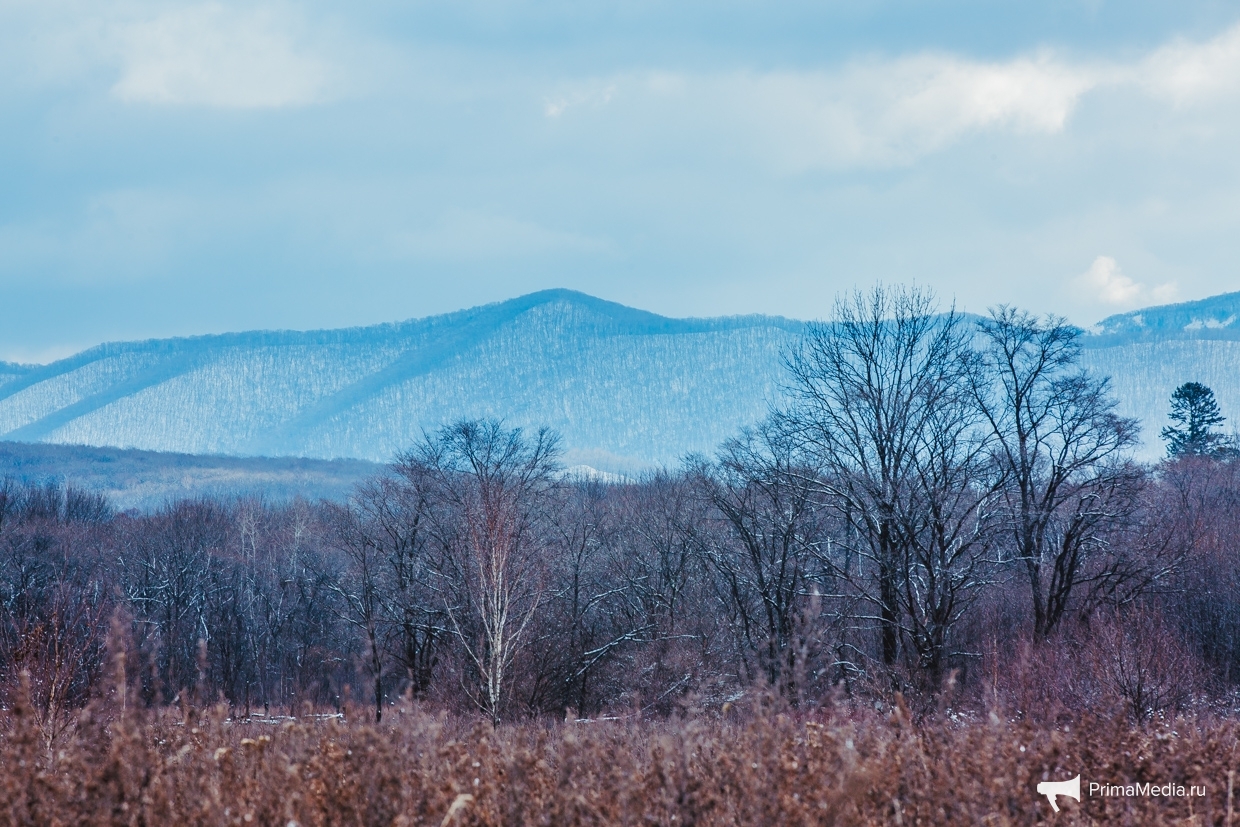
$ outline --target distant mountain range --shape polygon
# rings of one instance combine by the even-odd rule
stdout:
[[[106,344],[42,367],[0,363],[0,440],[107,446],[198,454],[388,460],[427,430],[461,417],[500,416],[512,425],[553,427],[563,435],[567,463],[620,473],[676,462],[688,451],[711,451],[740,427],[759,420],[779,394],[781,350],[802,330],[803,322],[765,316],[674,320],[566,290],[550,290],[479,308],[400,323],[330,331],[244,333]],[[1124,412],[1145,422],[1145,456],[1161,453],[1157,432],[1165,420],[1171,390],[1192,379],[1214,387],[1224,413],[1240,418],[1240,292],[1196,302],[1151,308],[1106,318],[1084,335],[1086,366],[1111,376]]]

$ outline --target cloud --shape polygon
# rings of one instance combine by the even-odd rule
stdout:
[[[189,105],[246,109],[300,106],[319,102],[328,97],[330,68],[326,63],[300,46],[294,38],[292,21],[272,10],[237,10],[213,3],[165,11],[151,18],[116,26],[112,38],[122,65],[122,75],[110,91],[125,102],[170,105]]]
[[[562,119],[575,109],[577,117],[622,117],[628,124],[657,123],[653,140],[660,143],[670,136],[685,136],[699,142],[746,146],[785,172],[822,168],[905,166],[972,133],[995,130],[1024,134],[1052,134],[1062,131],[1080,96],[1099,83],[1099,72],[1065,64],[1046,54],[1000,62],[980,62],[949,55],[924,54],[895,59],[858,61],[834,72],[806,71],[683,73],[658,71],[620,75],[608,79],[568,84],[555,94],[545,96],[544,115]]]
[[[1139,64],[1133,71],[1133,78],[1149,92],[1179,105],[1198,103],[1240,89],[1240,24],[1203,43],[1178,40],[1157,50]]]
[[[1076,278],[1077,292],[1087,299],[1113,307],[1131,307],[1148,299],[1164,303],[1174,301],[1178,292],[1177,284],[1171,282],[1149,289],[1123,273],[1116,259],[1108,256],[1098,256],[1086,272]]]
[[[1179,294],[1178,285],[1174,282],[1169,282],[1153,288],[1150,292],[1151,299],[1159,303],[1172,303],[1178,298]]]
[[[1204,42],[1176,41],[1128,62],[1072,59],[1048,49],[995,62],[933,52],[855,60],[833,69],[688,73],[657,71],[623,73],[610,78],[565,83],[557,93],[544,96],[544,114],[550,118],[623,118],[625,127],[647,121],[659,125],[650,137],[657,143],[680,134],[702,144],[742,145],[783,171],[907,166],[973,135],[987,133],[1054,136],[1065,131],[1084,96],[1096,90],[1134,88],[1157,100],[1179,104],[1214,100],[1226,93],[1240,91],[1240,28],[1239,24]]]
[[[1142,286],[1136,283],[1130,278],[1122,273],[1116,260],[1108,256],[1098,256],[1087,271],[1080,276],[1078,281],[1094,298],[1108,305],[1126,305],[1135,301],[1142,292]]]
[[[891,61],[871,61],[852,65],[837,73],[775,73],[737,76],[724,80],[713,94],[722,99],[730,99],[734,108],[730,115],[735,122],[758,124],[765,140],[784,155],[785,163],[802,168],[847,165],[905,165],[973,133],[991,129],[1019,133],[1053,134],[1062,130],[1079,97],[1098,81],[1092,73],[1066,66],[1045,55],[999,63],[976,62],[946,55],[919,55]]]

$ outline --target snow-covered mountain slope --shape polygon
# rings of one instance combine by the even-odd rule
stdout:
[[[29,367],[8,362],[0,361],[0,388],[9,381],[18,377],[29,371]]]
[[[103,345],[45,366],[0,365],[0,439],[123,447],[175,452],[388,460],[427,430],[461,417],[497,416],[514,425],[552,427],[562,434],[569,463],[621,474],[654,464],[673,464],[689,451],[711,451],[740,427],[761,419],[779,392],[781,350],[800,332],[802,322],[759,316],[712,319],[669,319],[569,291],[552,290],[461,312],[395,324],[331,331],[246,333]],[[1157,431],[1164,424],[1171,391],[1184,381],[1200,381],[1214,388],[1224,413],[1240,422],[1240,292],[1197,302],[1148,309],[1105,319],[1084,336],[1084,360],[1089,369],[1111,376],[1124,413],[1143,419],[1147,459],[1162,453]]]
[[[778,386],[780,350],[801,323],[758,316],[703,320],[673,320],[569,291],[554,290],[452,314],[396,324],[335,331],[252,333],[104,345],[55,363],[0,379],[0,438],[201,453],[351,457],[385,461],[429,429],[461,417],[495,416],[517,426],[551,426],[562,434],[569,463],[620,472],[677,461],[687,451],[709,451],[741,425],[760,419]]]
[[[1240,291],[1196,301],[1147,308],[1108,317],[1089,330],[1090,336],[1086,340],[1088,346],[1108,347],[1141,341],[1184,340],[1240,340]]]

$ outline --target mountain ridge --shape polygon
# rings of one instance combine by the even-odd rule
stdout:
[[[494,390],[497,363],[504,361],[493,345],[526,327],[526,342],[509,341],[509,351],[516,352],[535,339],[550,347],[559,340],[558,359],[574,359],[572,342],[602,347],[620,374],[626,371],[622,351],[634,343],[679,342],[732,339],[732,353],[718,360],[703,353],[691,373],[710,372],[710,363],[744,365],[738,342],[754,331],[766,333],[765,362],[776,360],[783,335],[799,330],[803,323],[776,317],[744,316],[703,319],[672,319],[568,290],[550,290],[449,314],[363,327],[312,331],[258,331],[103,344],[50,364],[22,371],[0,385],[0,435],[19,441],[76,442],[134,448],[251,455],[348,456],[382,460],[417,437],[422,430],[485,406],[488,414],[519,420],[537,418],[539,405],[528,406],[530,417],[512,416],[514,406],[469,404],[410,423],[400,395],[454,370],[459,374],[484,356],[492,363],[490,383]],[[238,432],[193,440],[194,425],[181,414],[193,407],[212,409],[201,397],[211,395],[212,382],[195,380],[232,359],[236,374],[289,391],[273,405],[257,404],[255,421],[237,421]],[[592,444],[584,434],[576,453],[600,458],[613,470],[675,458],[649,442],[635,455],[622,445]],[[393,408],[402,424],[385,432],[357,411]],[[215,407],[231,408],[262,391],[233,388]],[[609,376],[594,376],[588,396],[603,404]],[[179,406],[157,398],[154,392],[177,390],[188,395]],[[552,376],[540,378],[544,399],[558,396]],[[315,367],[338,375],[324,387],[316,387]],[[690,407],[679,423],[692,432],[696,426],[685,417],[701,419]],[[155,432],[176,432],[179,426],[186,439],[169,439]],[[689,443],[695,449],[707,448],[702,435]],[[215,385],[236,381],[235,376],[215,377]],[[586,428],[596,435],[608,428],[597,423]],[[148,411],[135,410],[135,399],[148,403]],[[106,417],[128,406],[131,415]],[[643,360],[629,353],[628,368]],[[680,376],[680,382],[695,384],[692,376]],[[770,376],[770,364],[758,372]]]
[[[102,344],[44,366],[0,364],[0,439],[205,454],[386,460],[429,430],[463,416],[496,416],[518,426],[552,426],[564,436],[568,462],[618,474],[676,462],[688,452],[710,452],[738,429],[761,418],[780,396],[781,356],[807,322],[762,315],[675,319],[561,288],[445,314],[359,327],[303,331],[253,331]],[[1111,376],[1123,412],[1145,421],[1147,457],[1161,449],[1152,439],[1172,388],[1189,379],[1212,384],[1225,411],[1240,409],[1240,292],[1194,302],[1148,308],[1108,317],[1084,334],[1082,360],[1088,368]]]
[[[1149,307],[1109,316],[1086,330],[1087,335],[1083,340],[1086,346],[1094,347],[1139,341],[1153,341],[1160,338],[1236,340],[1240,337],[1240,290],[1198,300]]]

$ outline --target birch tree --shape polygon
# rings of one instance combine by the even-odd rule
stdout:
[[[558,499],[551,494],[557,483],[559,439],[551,430],[541,429],[529,437],[519,428],[508,429],[498,420],[462,420],[427,437],[417,451],[405,456],[402,462],[422,465],[436,482],[438,505],[434,513],[438,541],[446,556],[446,584],[455,587],[445,606],[446,615],[478,679],[465,687],[478,707],[497,722],[504,709],[514,661],[528,639],[529,629],[545,597],[544,572],[549,520],[548,507]]]

